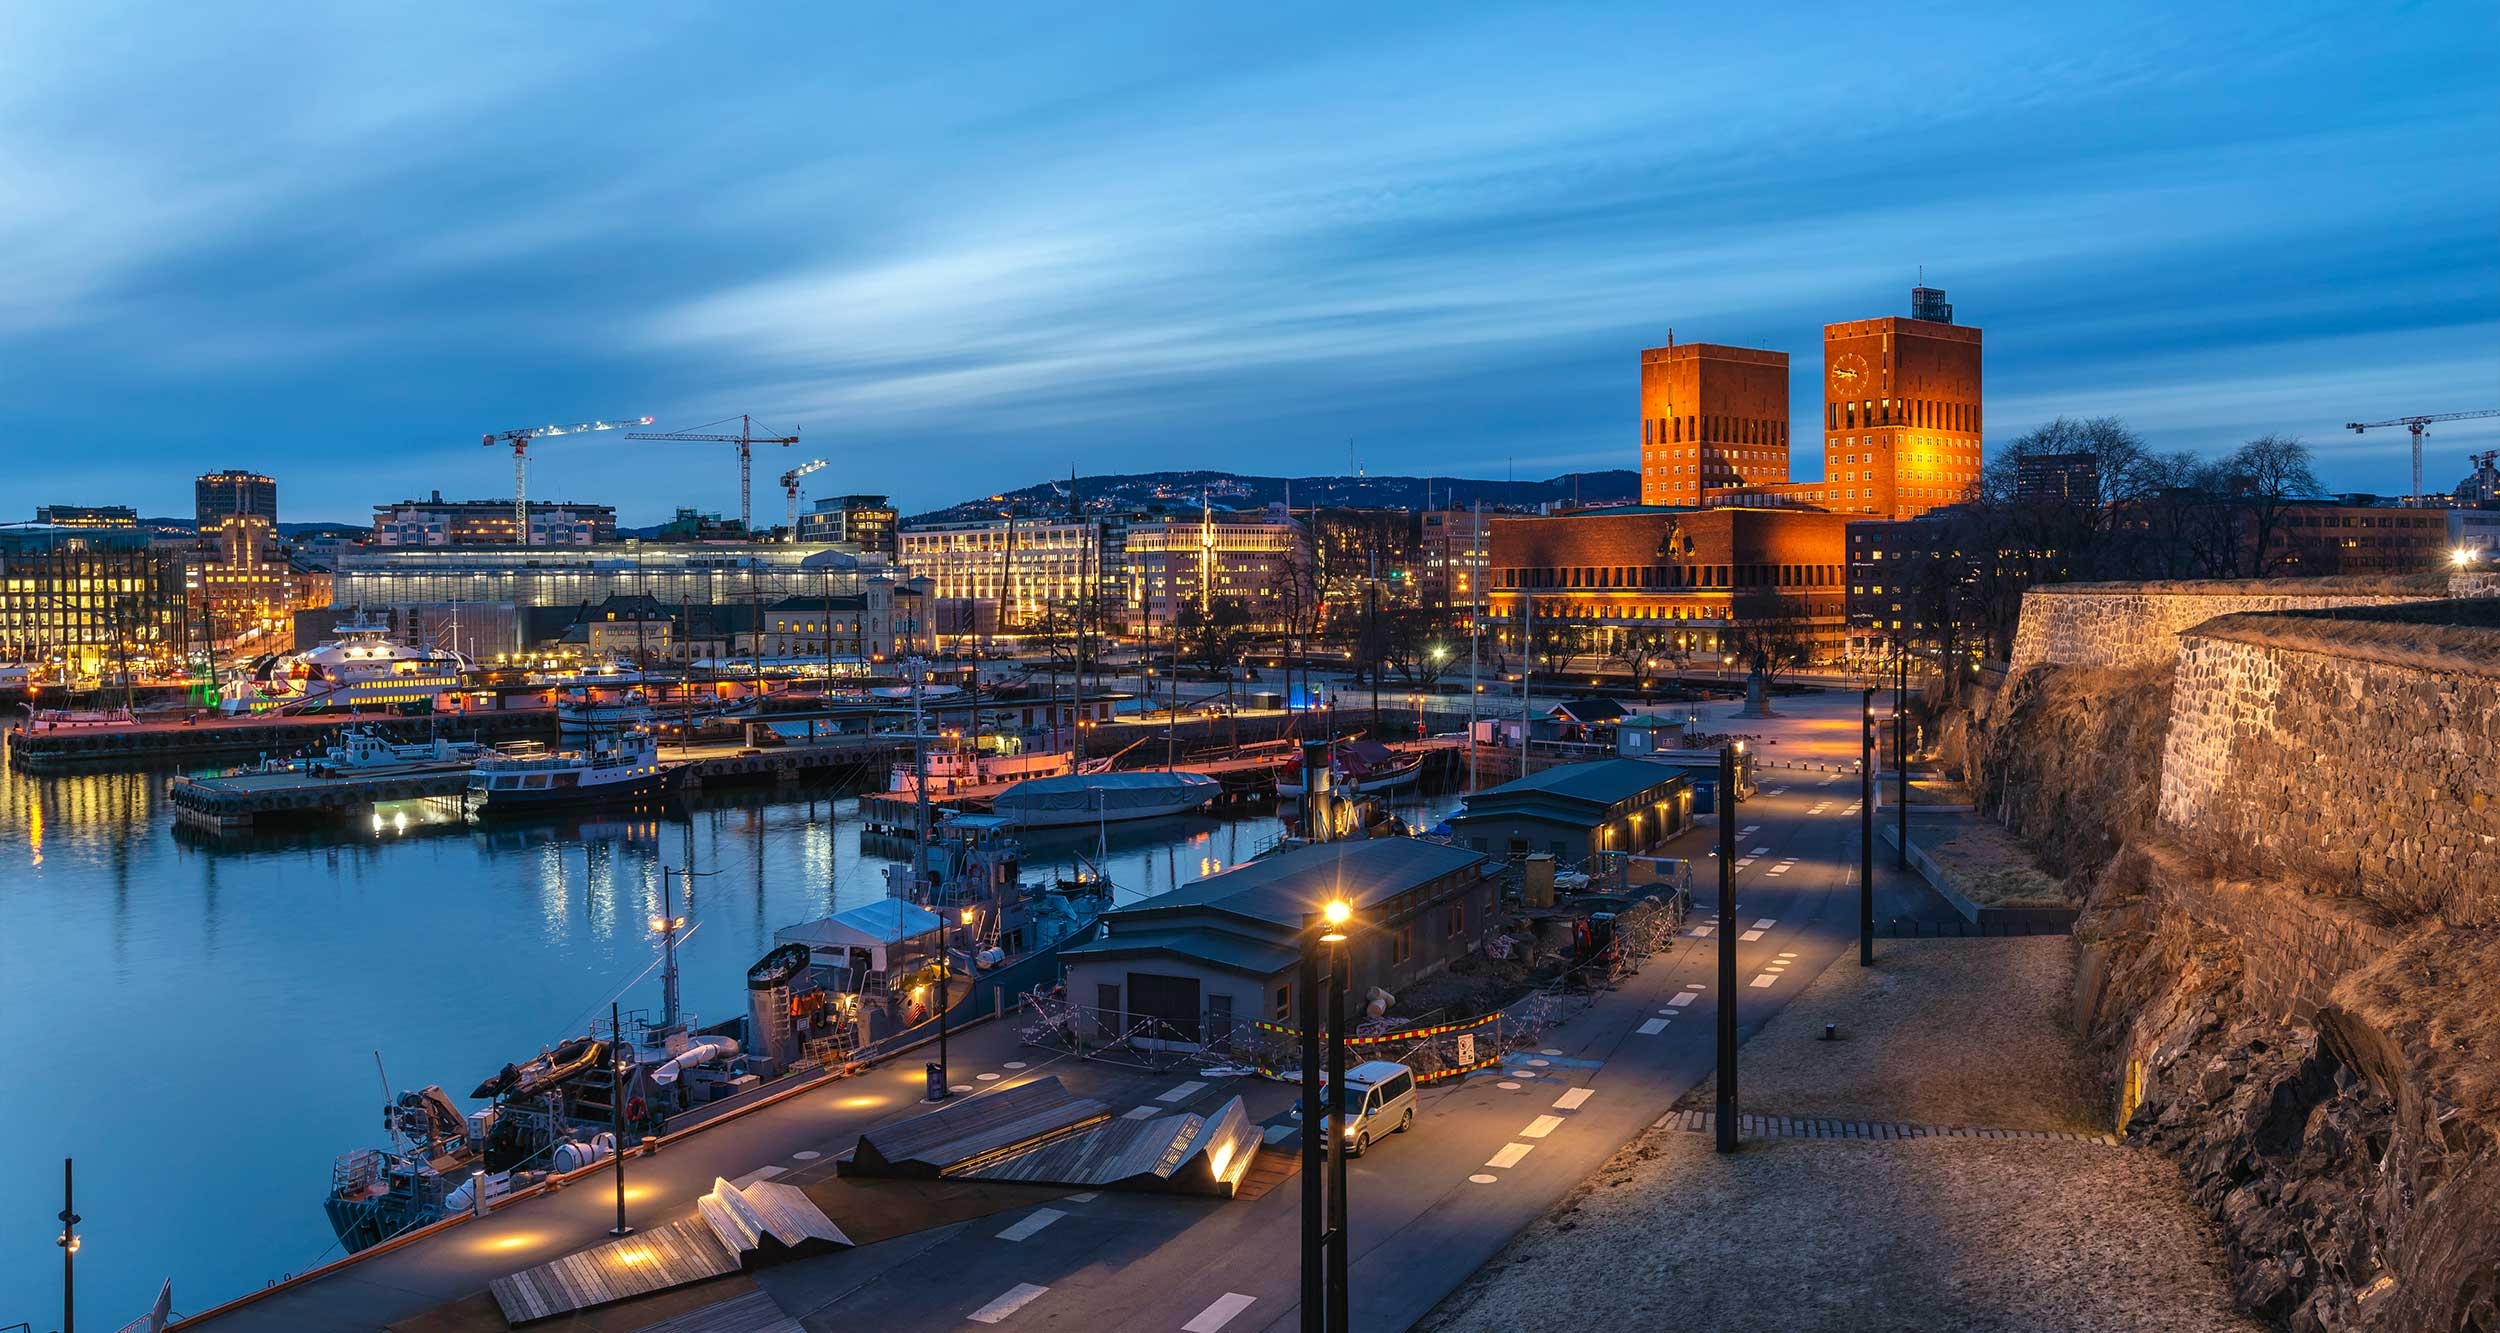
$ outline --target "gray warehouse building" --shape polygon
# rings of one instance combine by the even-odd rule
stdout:
[[[1455,840],[1462,846],[1501,857],[1532,853],[1551,854],[1561,866],[1575,865],[1601,852],[1647,853],[1691,826],[1694,791],[1680,768],[1649,760],[1605,759],[1560,765],[1468,797],[1463,811],[1450,820]]]

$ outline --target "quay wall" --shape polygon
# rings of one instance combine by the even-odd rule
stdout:
[[[2372,606],[2438,599],[2449,592],[2443,576],[2054,584],[2024,592],[2010,665],[2012,674],[2040,664],[2109,668],[2169,660],[2176,652],[2179,633],[2214,617],[2233,613]]]

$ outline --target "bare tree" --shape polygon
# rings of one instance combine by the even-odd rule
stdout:
[[[2293,557],[2284,538],[2289,509],[2299,501],[2317,496],[2323,488],[2313,471],[2311,450],[2295,437],[2269,433],[2246,442],[2226,462],[2233,495],[2247,514],[2248,540],[2245,547],[2248,575],[2262,578],[2287,565]]]

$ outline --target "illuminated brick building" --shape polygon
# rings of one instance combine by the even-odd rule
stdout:
[[[1532,597],[1537,626],[1584,625],[1600,640],[1639,633],[1664,649],[1710,654],[1732,647],[1730,634],[1749,629],[1770,629],[1826,653],[1837,649],[1845,628],[1845,515],[1764,508],[1671,508],[1643,506],[1546,517],[1502,517],[1491,522],[1490,612],[1505,647],[1516,651],[1524,601]]]
[[[1951,323],[1951,307],[1938,289],[1913,289],[1913,317],[1885,317],[1827,324],[1824,332],[1823,481],[1786,483],[1786,448],[1781,448],[1777,477],[1741,472],[1732,486],[1704,474],[1705,489],[1684,503],[1757,507],[1803,507],[1887,519],[1905,519],[1964,499],[1981,474],[1982,331]],[[1650,390],[1645,360],[1644,399]]]
[[[1789,474],[1788,358],[1785,353],[1704,343],[1673,344],[1641,351],[1640,397],[1643,420],[1642,497],[1643,505],[1700,505],[1709,489],[1785,482]]]

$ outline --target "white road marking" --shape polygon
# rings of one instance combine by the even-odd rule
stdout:
[[[976,1076],[977,1080],[985,1082],[992,1081],[996,1081],[1002,1078],[1002,1074],[995,1072],[985,1072]]]
[[[1503,1169],[1514,1166],[1528,1154],[1535,1145],[1514,1142],[1508,1144],[1484,1164],[1489,1167]]]
[[[1749,835],[1758,831],[1760,824],[1741,826],[1739,830],[1740,835]]]
[[[811,1161],[819,1158],[822,1154],[813,1150],[802,1150],[792,1154],[793,1160],[806,1161]]]
[[[1493,1184],[1500,1178],[1492,1174],[1478,1173],[1470,1175],[1467,1179],[1472,1183],[1481,1184]]]
[[[1531,1079],[1537,1076],[1534,1071],[1523,1069],[1513,1069],[1505,1071],[1508,1077],[1514,1079]]]
[[[1750,983],[1753,988],[1766,988],[1775,984],[1777,977],[1767,974],[1754,977]]]
[[[1164,1113],[1159,1107],[1141,1105],[1125,1113],[1122,1118],[1133,1120],[1141,1120],[1153,1118]]]
[[[1156,1100],[1167,1103],[1174,1103],[1184,1100],[1202,1090],[1208,1085],[1203,1081],[1192,1080],[1183,1083],[1159,1095]]]
[[[1525,1062],[1528,1066],[1540,1068],[1550,1067],[1550,1061],[1542,1058],[1533,1058]]]
[[[1540,1115],[1519,1132],[1522,1138],[1545,1138],[1565,1123],[1563,1117],[1552,1115]]]
[[[1637,1029],[1639,1035],[1657,1035],[1665,1030],[1668,1025],[1667,1018],[1652,1018],[1642,1023]]]
[[[1713,933],[1714,927],[1707,925],[1694,927],[1689,933],[1692,937],[1707,937]]]
[[[1697,996],[1691,991],[1672,996],[1669,1001],[1669,1005],[1680,1008],[1690,1005]]]
[[[1698,992],[1706,989],[1702,983],[1687,983],[1684,988],[1687,992]]]
[[[1775,919],[1759,919],[1754,922],[1754,929],[1767,929],[1775,926]]]
[[[1763,930],[1756,929],[1746,931],[1740,934],[1740,940],[1748,942],[1756,941],[1762,938],[1764,934]]]
[[[1083,1203],[1093,1201],[1099,1197],[1099,1192],[1085,1192],[1068,1196],[1069,1201]]]
[[[1560,1056],[1564,1052],[1558,1048],[1542,1048],[1539,1053],[1545,1056]]]
[[[769,1180],[786,1173],[786,1169],[778,1165],[767,1165],[734,1179],[732,1183],[742,1188],[760,1181]]]
[[[1032,1214],[997,1234],[998,1239],[1019,1243],[1067,1215],[1062,1211],[1049,1208],[1039,1208]]]
[[[968,1316],[971,1321],[992,1324],[999,1323],[1047,1291],[1048,1287],[1025,1283],[1020,1283]]]
[[[1759,856],[1767,854],[1771,849],[1766,846],[1751,849],[1750,856]]]
[[[1183,1326],[1183,1333],[1217,1333],[1233,1318],[1254,1303],[1255,1297],[1238,1293],[1227,1293],[1212,1303],[1196,1317]]]
[[[1774,876],[1783,874],[1789,869],[1788,865],[1784,863],[1773,867],[1765,873]]]
[[[1499,1082],[1496,1086],[1503,1090],[1517,1090],[1522,1086],[1516,1082],[1505,1081]]]
[[[1028,1067],[1027,1062],[1019,1061],[1006,1061],[1003,1067],[1010,1070],[1019,1070]]]
[[[1593,1088],[1575,1087],[1564,1093],[1554,1104],[1557,1109],[1572,1110],[1586,1103],[1593,1094]]]

